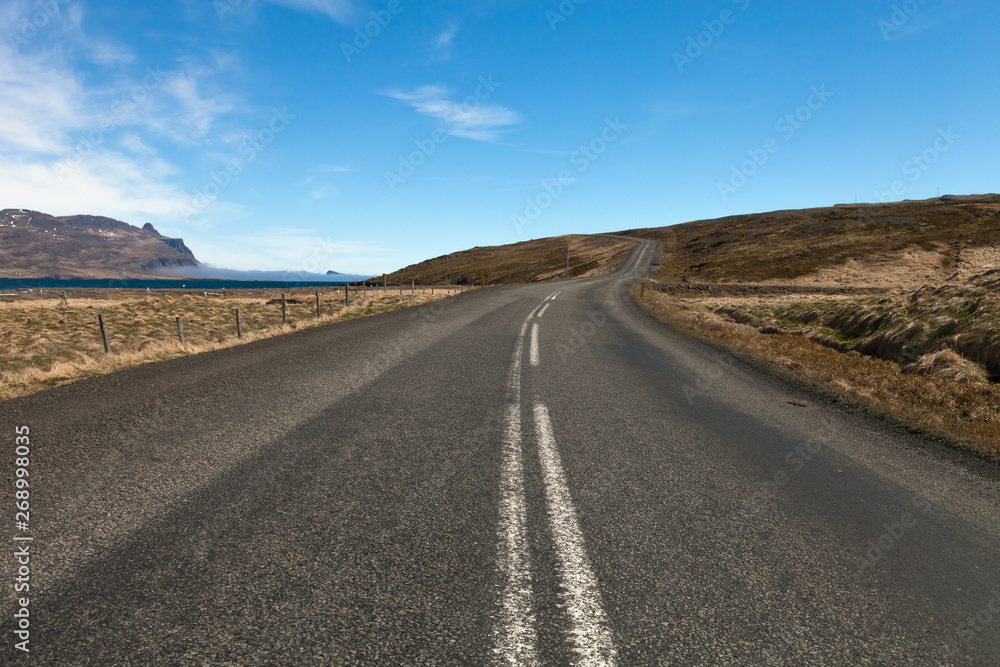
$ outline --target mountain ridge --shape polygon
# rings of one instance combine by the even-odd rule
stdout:
[[[0,209],[0,278],[122,278],[162,277],[156,270],[171,267],[197,267],[201,264],[182,239],[163,236],[149,223],[139,227],[108,217],[88,215],[55,216],[27,209]]]

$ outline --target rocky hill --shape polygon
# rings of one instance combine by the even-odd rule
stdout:
[[[154,277],[157,270],[166,267],[198,267],[199,262],[181,239],[164,237],[148,223],[141,228],[111,218],[82,215],[56,217],[39,212],[21,209],[0,210],[0,278],[99,278]]]

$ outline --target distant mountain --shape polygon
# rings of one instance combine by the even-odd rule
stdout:
[[[0,211],[0,278],[96,278],[159,277],[155,271],[164,268],[197,267],[200,263],[181,239],[164,237],[148,222],[141,228],[111,218],[83,215],[57,217],[25,209],[8,209]]]
[[[326,275],[345,275],[345,274],[331,270],[330,270],[326,272]]]

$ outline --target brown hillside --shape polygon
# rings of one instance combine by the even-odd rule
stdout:
[[[614,272],[625,260],[637,242],[610,236],[591,236],[573,235],[539,239],[501,246],[479,247],[442,256],[412,265],[387,275],[389,285],[414,281],[418,284],[428,285],[443,284],[466,285],[480,284],[485,271],[487,285],[524,283],[554,279],[564,277],[566,269],[566,247],[570,249],[570,277],[604,275]]]
[[[973,196],[948,196],[930,200],[879,204],[838,205],[833,207],[772,212],[685,223],[669,227],[631,230],[620,234],[658,240],[666,252],[660,276],[664,280],[694,282],[752,282],[834,284],[851,284],[855,286],[906,286],[957,279],[1000,265],[1000,194]]]
[[[0,278],[80,277],[93,278],[152,277],[157,269],[167,267],[198,266],[198,261],[182,240],[164,237],[148,224],[141,228],[109,218],[82,215],[59,217],[22,209],[0,210]]]

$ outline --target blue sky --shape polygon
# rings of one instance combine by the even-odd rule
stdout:
[[[203,262],[238,269],[381,273],[449,251],[569,233],[593,233],[777,209],[997,191],[1000,5],[993,0],[735,0],[652,2],[473,0],[442,2],[407,0],[148,0],[144,3],[3,0],[0,11],[0,208],[28,208],[59,215],[79,213],[110,216],[183,238]]]

